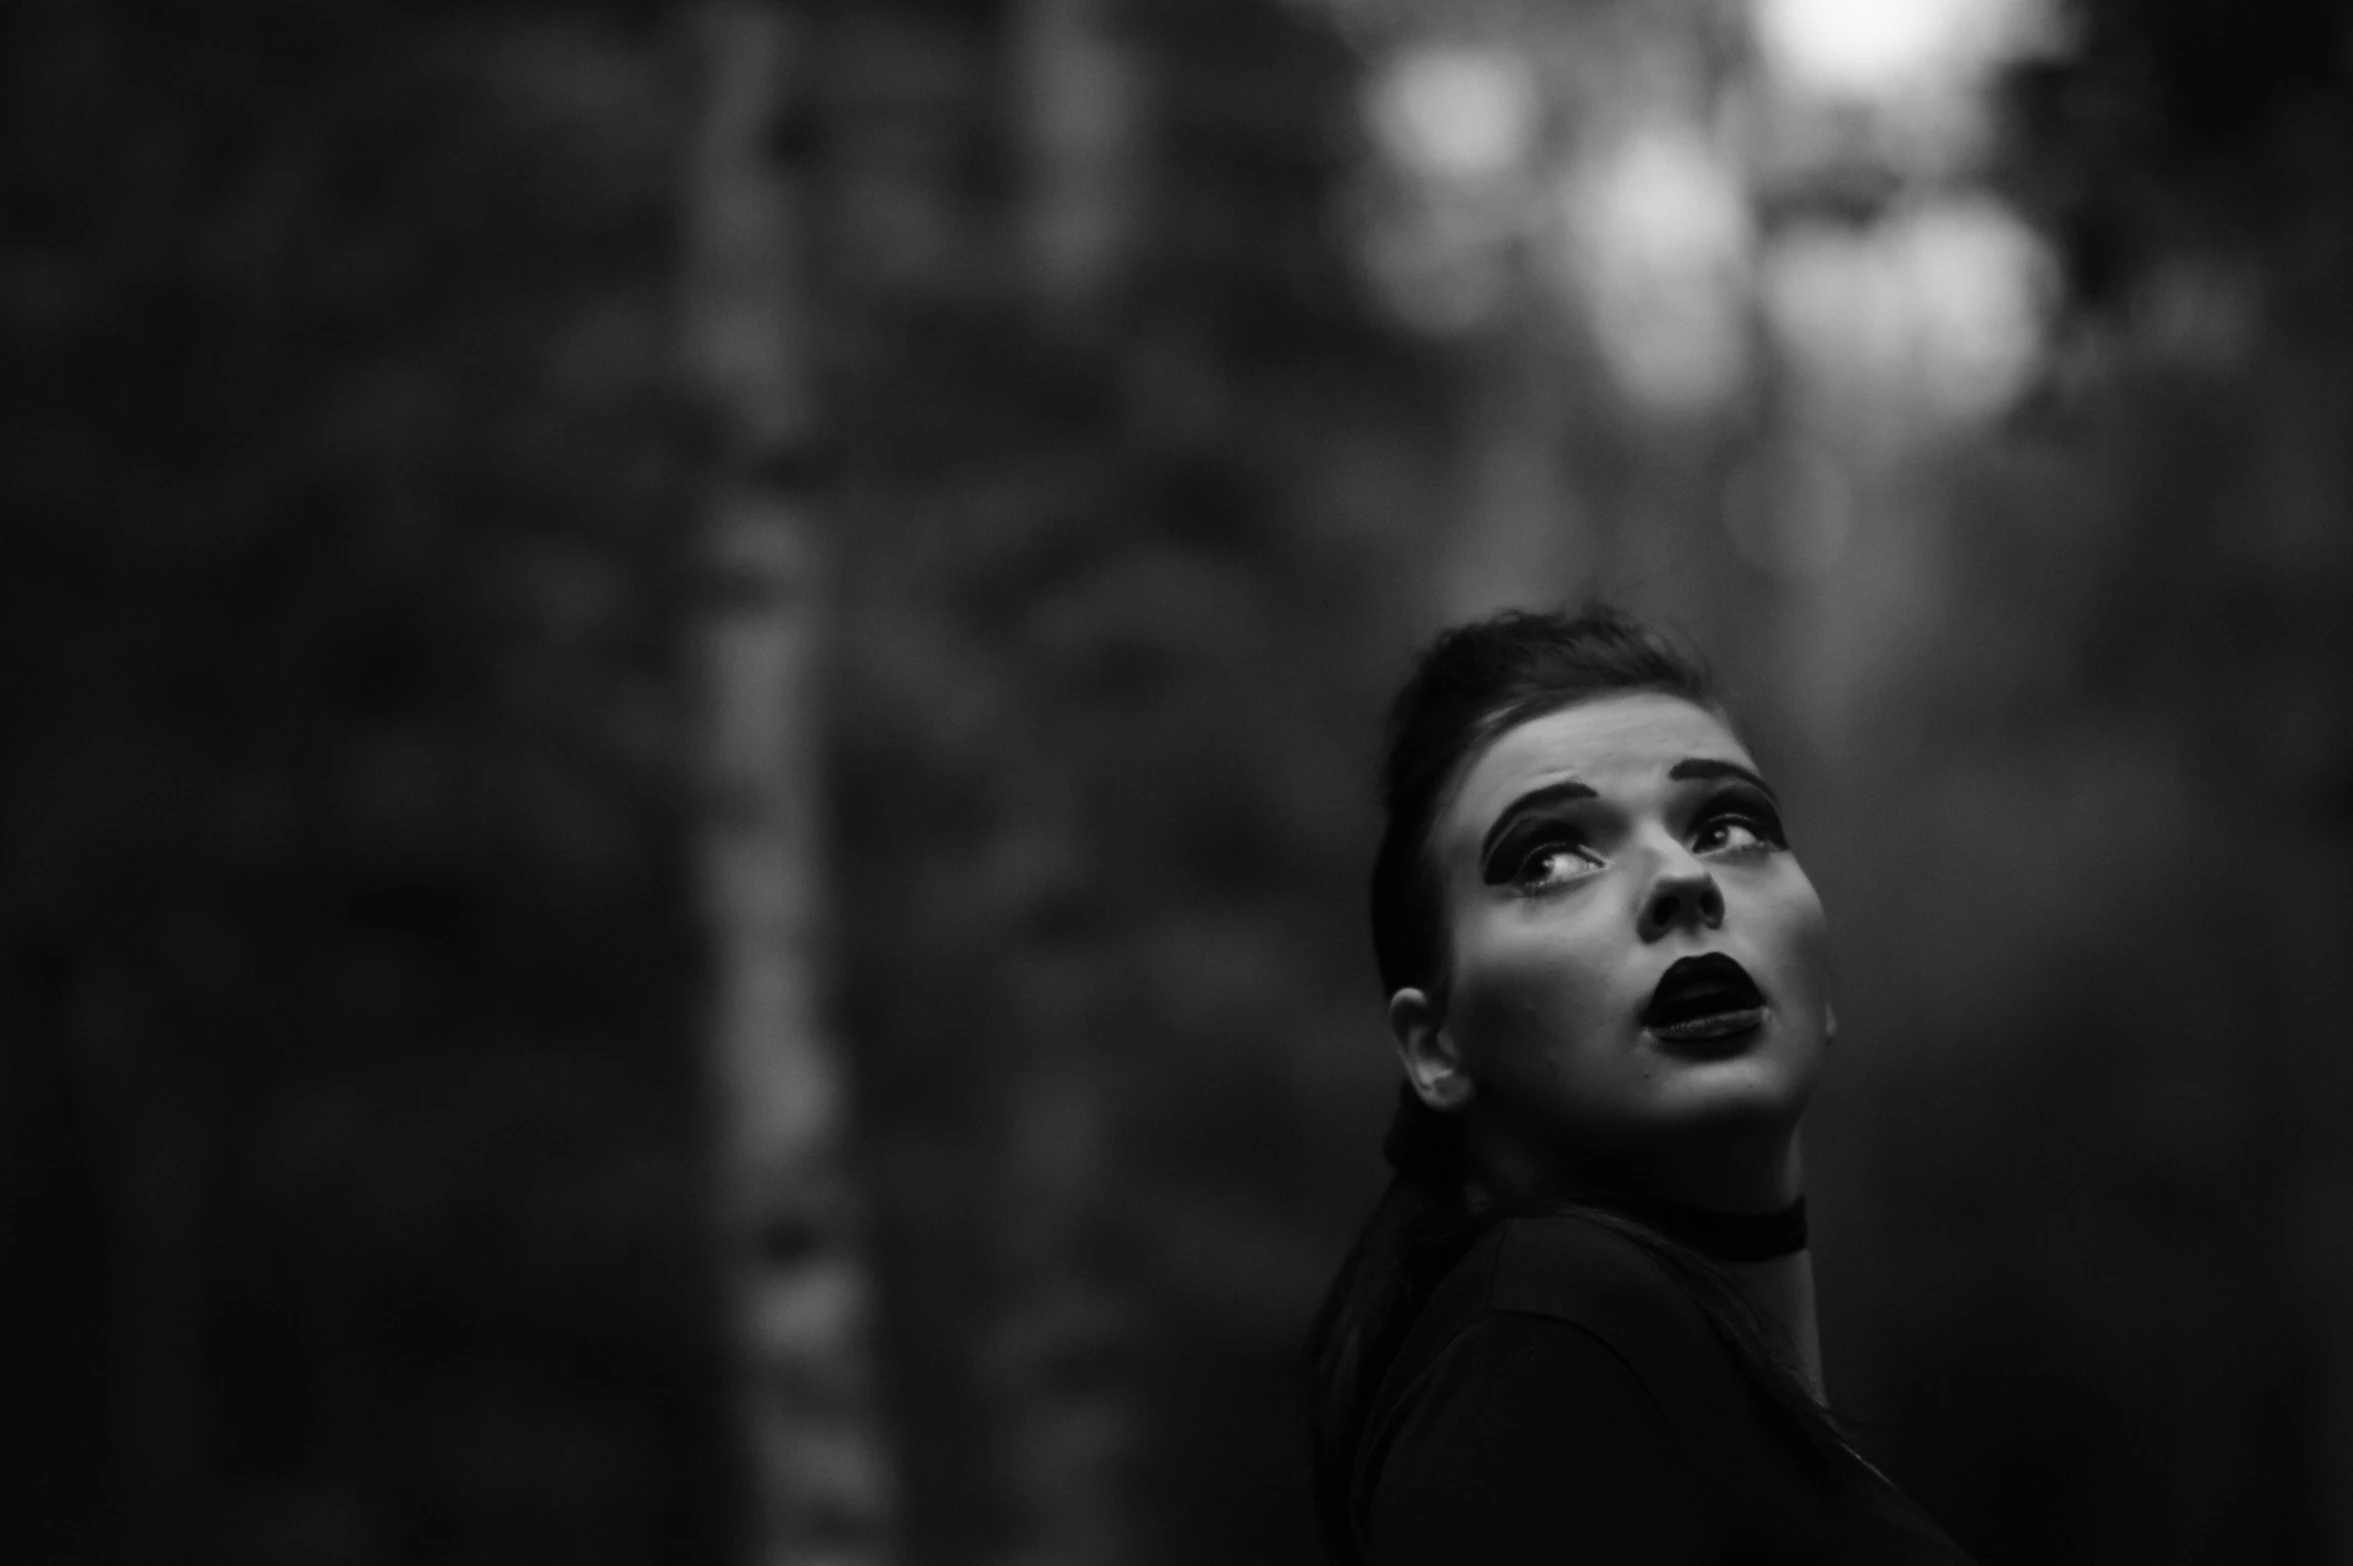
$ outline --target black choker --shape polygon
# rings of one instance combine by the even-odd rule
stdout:
[[[1758,1214],[1739,1213],[1650,1199],[1612,1203],[1629,1216],[1658,1230],[1671,1239],[1716,1261],[1749,1262],[1768,1260],[1805,1250],[1809,1239],[1805,1198],[1800,1197],[1780,1210]]]

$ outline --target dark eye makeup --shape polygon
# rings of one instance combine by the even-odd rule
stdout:
[[[1572,852],[1583,846],[1583,835],[1570,824],[1555,817],[1525,814],[1492,844],[1482,868],[1482,878],[1487,885],[1529,884],[1542,878],[1540,872],[1543,862],[1552,854]]]
[[[1764,845],[1785,850],[1788,846],[1787,834],[1778,811],[1772,800],[1760,791],[1742,787],[1724,790],[1706,802],[1696,816],[1693,831],[1695,845],[1704,845],[1707,838],[1721,826],[1730,825],[1744,826]]]
[[[1482,881],[1489,886],[1533,886],[1546,882],[1545,864],[1557,854],[1584,854],[1588,846],[1587,834],[1576,824],[1548,811],[1523,811],[1490,844],[1482,865]],[[1737,785],[1720,790],[1702,803],[1692,816],[1691,842],[1695,851],[1706,853],[1758,848],[1787,849],[1787,835],[1775,804],[1762,790]],[[1752,842],[1726,841],[1729,830],[1745,829]]]

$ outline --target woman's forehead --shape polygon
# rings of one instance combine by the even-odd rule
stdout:
[[[1582,782],[1604,795],[1663,783],[1670,766],[1688,759],[1724,760],[1754,768],[1753,760],[1719,715],[1682,698],[1661,693],[1639,692],[1603,698],[1544,713],[1505,730],[1475,756],[1457,786],[1445,819],[1476,832],[1513,799],[1530,789],[1564,781]]]

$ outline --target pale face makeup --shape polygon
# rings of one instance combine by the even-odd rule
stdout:
[[[1471,1114],[1474,1132],[1531,1176],[1603,1179],[1649,1187],[1649,1194],[1737,1207],[1771,1206],[1796,1194],[1792,1132],[1813,1088],[1830,1035],[1822,905],[1787,843],[1777,804],[1747,751],[1717,715],[1674,696],[1638,692],[1579,704],[1513,726],[1474,757],[1440,807],[1430,845],[1447,928],[1448,974],[1443,995],[1400,990],[1390,1011],[1409,1076],[1427,1103]]]

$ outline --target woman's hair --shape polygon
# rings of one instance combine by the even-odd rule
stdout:
[[[1860,1460],[1790,1367],[1787,1349],[1737,1285],[1702,1257],[1625,1213],[1549,1195],[1527,1195],[1473,1212],[1466,1197],[1468,1166],[1460,1116],[1431,1109],[1403,1084],[1382,1148],[1393,1178],[1341,1266],[1310,1331],[1307,1366],[1315,1493],[1321,1527],[1335,1560],[1354,1563],[1360,1554],[1351,1506],[1355,1463],[1374,1396],[1423,1304],[1480,1234],[1503,1218],[1536,1211],[1576,1213],[1621,1235],[1651,1255],[1704,1313],[1804,1467],[1826,1483]],[[1511,611],[1448,629],[1421,656],[1388,715],[1383,787],[1386,822],[1372,876],[1371,911],[1377,967],[1385,993],[1421,987],[1442,1007],[1449,975],[1444,911],[1429,841],[1442,800],[1463,766],[1494,737],[1530,719],[1589,699],[1654,691],[1717,710],[1707,667],[1635,619],[1603,605],[1575,614]]]

